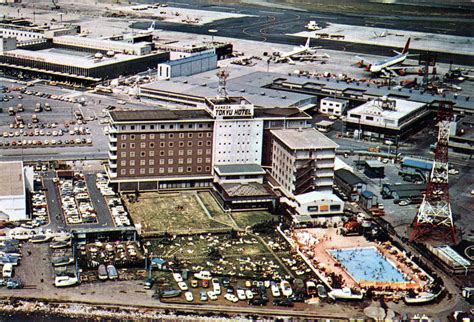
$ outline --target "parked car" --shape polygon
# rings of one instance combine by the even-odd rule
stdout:
[[[221,289],[219,281],[217,278],[213,278],[212,280],[212,284],[213,290],[215,294],[220,295],[221,293]]]
[[[185,297],[186,301],[191,302],[193,301],[193,296],[192,292],[188,291],[189,292],[185,292]]]
[[[173,273],[173,277],[174,279],[177,283],[182,282],[183,282],[183,279],[180,273]]]
[[[290,283],[288,281],[282,280],[284,281],[281,281],[280,285],[283,295],[287,297],[290,297],[293,293]]]
[[[245,290],[239,288],[238,290],[237,288],[237,296],[239,300],[246,300]]]
[[[224,298],[229,301],[235,303],[239,301],[237,297],[233,294],[230,294],[228,293],[224,295]]]
[[[186,291],[188,290],[188,288],[187,284],[183,281],[182,282],[178,282],[178,287],[181,289],[179,290]]]
[[[200,300],[203,301],[207,301],[208,299],[207,293],[204,291],[200,291]]]
[[[293,302],[289,299],[277,299],[273,300],[273,306],[278,306],[293,307]]]
[[[217,296],[213,291],[208,291],[207,294],[210,300],[217,300],[218,297]]]
[[[260,298],[252,298],[254,299],[250,299],[248,302],[249,305],[259,306],[263,306],[267,304],[268,300],[267,300]]]
[[[211,279],[211,275],[209,271],[201,271],[199,272],[194,274],[194,277],[198,279],[205,279],[209,280]]]

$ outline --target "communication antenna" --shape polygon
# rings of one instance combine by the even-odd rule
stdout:
[[[219,79],[218,93],[218,97],[227,97],[228,95],[227,91],[226,90],[226,82],[229,77],[230,73],[226,70],[224,69],[220,69],[216,74],[216,75]]]

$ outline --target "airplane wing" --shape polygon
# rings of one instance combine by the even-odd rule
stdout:
[[[356,58],[368,64],[373,64],[375,63],[371,61],[366,58],[358,56],[356,56]]]

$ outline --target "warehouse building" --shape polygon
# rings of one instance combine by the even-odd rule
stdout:
[[[158,64],[157,78],[162,80],[165,79],[169,79],[182,76],[189,76],[197,74],[211,70],[217,69],[217,56],[213,50],[209,50],[211,51],[204,52],[194,55],[187,57],[169,61],[164,63]]]
[[[359,201],[361,193],[367,189],[367,183],[359,177],[352,172],[346,169],[339,169],[335,171],[335,185],[342,195],[344,195],[351,201]]]
[[[9,219],[6,221],[18,221],[27,219],[27,208],[26,199],[27,189],[25,179],[25,174],[23,168],[23,163],[20,161],[15,161],[13,162],[0,162],[0,212],[2,215],[2,219]]]

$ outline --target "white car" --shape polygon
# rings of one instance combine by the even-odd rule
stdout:
[[[191,302],[193,301],[193,296],[192,292],[188,291],[189,292],[185,292],[185,297],[186,301]]]
[[[217,278],[213,278],[212,281],[213,292],[217,295],[220,295],[221,293],[221,289],[219,281]]]
[[[187,282],[181,281],[183,282],[178,282],[178,287],[181,289],[179,290],[186,291],[188,290],[188,287],[186,283]]]
[[[455,169],[449,169],[448,172],[448,174],[453,175],[455,175],[459,174],[459,171]]]
[[[175,281],[179,283],[179,282],[183,282],[183,279],[180,273],[173,273],[173,277]]]
[[[246,300],[245,290],[241,289],[237,289],[237,296],[239,300]]]
[[[218,297],[217,296],[215,293],[216,292],[210,291],[208,291],[207,294],[210,300],[217,300]]]
[[[284,296],[289,297],[293,294],[291,286],[288,281],[284,281],[283,279],[280,284],[281,289]]]
[[[245,289],[245,294],[246,298],[250,300],[251,299],[253,299],[253,294],[251,290],[247,289],[246,291]]]
[[[201,271],[199,272],[194,274],[194,277],[198,279],[205,279],[209,280],[211,279],[211,275],[209,271]]]
[[[235,303],[239,301],[237,297],[235,295],[227,293],[227,294],[224,295],[224,298],[229,301]]]
[[[278,285],[276,283],[272,283],[271,288],[271,290],[273,297],[277,297],[281,296],[281,295]]]

